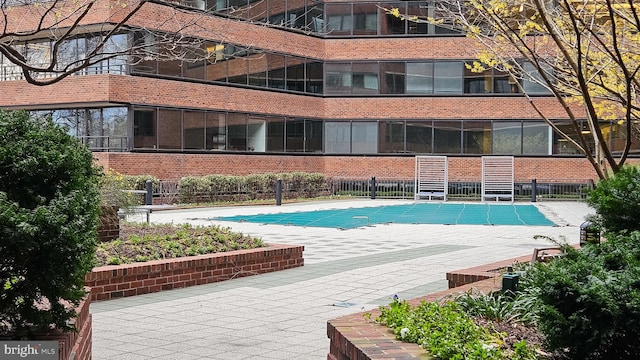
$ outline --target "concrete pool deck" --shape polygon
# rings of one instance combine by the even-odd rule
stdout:
[[[93,317],[93,359],[224,359],[326,359],[330,347],[326,332],[327,320],[373,308],[388,303],[394,295],[408,299],[447,289],[446,272],[519,256],[531,254],[535,247],[549,246],[549,241],[532,238],[538,234],[558,239],[564,238],[571,244],[579,242],[579,226],[592,211],[586,204],[578,202],[536,202],[541,212],[559,226],[420,225],[408,224],[375,225],[346,230],[218,221],[208,220],[213,217],[413,203],[408,200],[375,200],[363,199],[285,204],[281,206],[242,206],[153,212],[150,216],[151,222],[168,223],[216,224],[230,227],[234,230],[260,237],[266,242],[304,245],[305,267],[230,280],[223,282],[90,304]]]

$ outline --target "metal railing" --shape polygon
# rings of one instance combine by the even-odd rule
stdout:
[[[394,180],[360,179],[340,179],[328,178],[325,190],[300,188],[287,183],[283,183],[282,194],[284,198],[308,197],[333,195],[338,196],[348,196],[360,198],[403,199],[414,199],[415,180],[411,179]],[[253,187],[246,184],[239,184],[218,189],[211,189],[205,192],[190,193],[189,195],[180,194],[179,180],[161,180],[158,186],[153,189],[154,203],[169,204],[181,202],[247,201],[261,199],[276,199],[276,188]],[[594,185],[593,181],[558,180],[554,181],[542,181],[518,182],[514,184],[515,201],[522,201],[583,200]],[[481,181],[450,181],[448,185],[448,201],[481,201]]]
[[[332,179],[330,185],[332,195],[338,195],[358,197],[401,199],[413,199],[415,184],[414,179],[394,180],[379,180],[373,179]],[[548,181],[515,182],[514,187],[515,199],[521,201],[554,200],[584,200],[589,190],[593,189],[593,181],[555,180]],[[463,182],[449,181],[448,186],[448,199],[453,201],[457,200],[464,201],[481,201],[482,185],[480,181],[474,182]],[[534,195],[534,183],[536,190]]]
[[[125,136],[79,136],[83,144],[93,151],[110,152],[117,152],[128,151],[128,138]]]

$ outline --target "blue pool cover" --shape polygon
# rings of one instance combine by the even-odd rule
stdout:
[[[438,224],[499,225],[556,226],[549,220],[533,205],[519,204],[464,204],[442,203],[415,203],[415,204],[339,209],[286,213],[243,215],[213,218],[213,220],[301,226],[349,229],[370,225],[394,223],[399,224]]]

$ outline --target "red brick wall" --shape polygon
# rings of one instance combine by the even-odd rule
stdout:
[[[91,288],[91,300],[106,300],[115,298],[131,296],[222,281],[234,278],[276,271],[303,266],[304,262],[303,255],[304,246],[271,244],[267,247],[255,249],[233,251],[213,254],[121,265],[105,266],[94,268],[85,278],[85,285]]]
[[[58,341],[59,346],[58,357],[59,360],[91,360],[92,356],[92,317],[89,311],[91,300],[88,295],[76,308],[77,315],[75,319],[75,325],[78,332],[63,332],[55,330],[45,335],[40,335],[36,337],[37,340],[46,341]]]
[[[106,168],[110,168],[127,175],[147,174],[163,179],[176,179],[186,176],[201,176],[211,174],[240,175],[263,173],[310,172],[322,173],[329,177],[346,178],[370,178],[374,176],[379,179],[413,179],[415,160],[413,156],[324,156],[300,155],[191,154],[145,153],[94,153],[96,163]],[[562,158],[516,157],[515,162],[515,181],[520,182],[527,182],[534,178],[540,181],[586,181],[590,179],[596,180],[597,176],[588,161],[582,158]],[[481,157],[460,157],[449,157],[449,181],[481,181]],[[629,163],[638,163],[636,158]]]

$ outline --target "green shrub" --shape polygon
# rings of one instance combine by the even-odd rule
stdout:
[[[423,302],[415,308],[410,306],[407,302],[394,299],[392,303],[385,307],[380,308],[381,314],[376,321],[392,329],[397,338],[404,341],[417,343],[426,349],[434,356],[440,359],[502,359],[504,355],[499,343],[499,338],[491,334],[487,329],[477,326],[469,315],[465,313],[453,302],[442,304],[427,302]]]
[[[614,232],[640,230],[640,168],[633,166],[625,166],[616,174],[610,178],[598,182],[594,190],[589,193],[587,197],[587,202],[596,210],[597,215],[593,220],[608,231]]]
[[[547,349],[564,351],[571,359],[640,359],[640,274],[640,231],[627,234],[609,235],[606,241],[601,244],[590,244],[579,250],[567,247],[567,255],[553,260],[549,264],[539,263],[528,271],[522,279],[521,283],[538,289],[539,328],[546,335]]]
[[[97,235],[96,231],[99,205],[98,172],[94,166],[91,152],[76,139],[66,133],[49,119],[31,119],[26,112],[10,112],[0,111],[0,288],[0,335],[16,338],[30,337],[33,329],[54,327],[68,331],[74,327],[69,320],[76,316],[72,305],[77,305],[85,295],[84,276],[92,268]]]
[[[240,201],[274,199],[277,180],[282,180],[283,188],[283,198],[308,197],[319,196],[326,188],[326,181],[323,174],[295,172],[278,174],[274,173],[256,174],[244,176],[212,175],[201,177],[185,177],[180,180],[178,188],[179,200],[182,203],[212,202],[223,201]]]
[[[471,290],[453,297],[453,300],[463,311],[470,315],[490,320],[504,322],[518,322],[531,327],[537,323],[537,316],[534,305],[536,301],[535,297],[530,296],[530,293],[525,290],[515,294],[498,291],[486,294]]]

